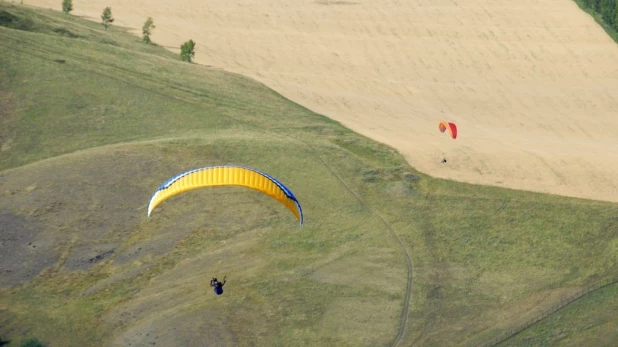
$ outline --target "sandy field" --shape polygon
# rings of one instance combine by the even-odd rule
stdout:
[[[392,146],[404,154],[412,166],[433,176],[461,181],[601,200],[618,202],[618,46],[589,15],[580,10],[572,0],[428,0],[406,1],[268,0],[252,1],[230,0],[103,0],[74,0],[75,15],[86,16],[98,21],[105,6],[111,6],[116,25],[136,28],[137,34],[148,16],[152,16],[156,26],[153,37],[154,42],[176,51],[182,42],[191,39],[197,42],[196,62],[254,77],[292,100],[333,119],[362,134]],[[454,141],[438,131],[437,124],[442,119],[455,122],[459,128],[459,137]],[[60,0],[24,0],[26,4],[61,10]]]

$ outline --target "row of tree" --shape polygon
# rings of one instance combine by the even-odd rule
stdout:
[[[181,45],[181,49],[180,56],[182,61],[192,62],[195,55],[195,48],[196,44],[193,40],[189,40]],[[147,44],[152,43],[151,38],[152,30],[156,27],[152,18],[148,17],[142,28],[142,41]],[[101,17],[105,30],[113,23],[114,19],[112,15],[111,7],[106,7],[103,11]],[[73,11],[73,0],[62,0],[62,9],[64,13],[69,14]]]
[[[601,15],[606,24],[618,31],[618,0],[581,0],[585,7],[591,9]]]

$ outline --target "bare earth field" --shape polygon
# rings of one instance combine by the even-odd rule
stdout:
[[[117,25],[136,28],[136,34],[149,15],[155,21],[154,41],[176,51],[182,42],[191,39],[197,42],[196,61],[255,78],[292,100],[338,121],[357,132],[392,146],[404,154],[412,166],[435,177],[570,196],[618,202],[618,67],[618,47],[595,21],[570,0],[475,1],[443,0],[398,1],[265,0],[258,2],[231,0],[180,0],[176,1],[76,0],[74,13],[98,21],[104,6],[111,6]],[[442,119],[456,122],[460,130],[460,137],[454,141],[437,131],[437,122]],[[27,4],[60,10],[59,0],[25,0]],[[449,163],[440,163],[445,156]]]

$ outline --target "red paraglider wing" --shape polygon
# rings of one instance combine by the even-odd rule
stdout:
[[[456,139],[457,135],[457,128],[455,124],[451,122],[441,121],[439,124],[439,129],[442,133],[448,130],[448,132],[451,137],[451,138]]]

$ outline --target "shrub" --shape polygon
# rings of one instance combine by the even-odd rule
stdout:
[[[180,51],[181,60],[191,62],[194,57],[195,53],[194,51],[196,43],[192,40],[189,40],[181,45],[181,53]]]

